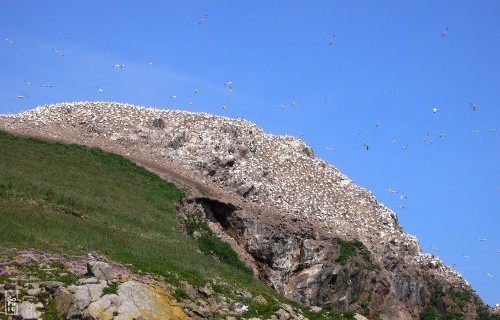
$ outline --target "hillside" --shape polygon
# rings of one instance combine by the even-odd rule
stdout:
[[[187,213],[180,218],[187,222],[189,216],[201,210],[209,221],[212,232],[229,243],[263,281],[280,293],[304,304],[362,313],[371,318],[380,316],[384,319],[407,319],[445,317],[472,319],[488,319],[488,309],[458,272],[430,254],[423,254],[415,237],[405,233],[394,212],[384,206],[367,190],[354,184],[333,166],[314,156],[314,151],[298,138],[265,134],[260,127],[246,121],[178,111],[151,109],[123,104],[99,102],[83,102],[44,106],[16,115],[1,117],[0,128],[13,133],[98,147],[124,156],[180,186],[189,196],[180,203],[179,210]],[[215,276],[218,268],[203,270],[205,276]],[[138,225],[137,234],[144,232],[147,219]],[[159,229],[150,236],[154,239],[167,230]],[[130,212],[129,222],[135,224],[138,217]],[[241,272],[233,275],[235,281],[241,281]],[[116,222],[122,219],[106,218]],[[197,268],[188,264],[189,270]]]
[[[280,304],[289,306],[311,319],[339,318],[341,313],[314,312],[282,297],[254,277],[229,247],[205,230],[209,227],[195,216],[190,217],[186,227],[180,220],[175,208],[184,197],[184,193],[173,185],[122,157],[84,146],[45,142],[37,139],[16,137],[0,131],[0,219],[0,300],[4,306],[3,291],[9,283],[23,282],[37,288],[53,281],[63,282],[67,285],[75,284],[86,272],[85,264],[95,259],[111,264],[116,272],[150,282],[155,280],[180,301],[181,307],[194,318],[214,319],[219,315],[240,317],[250,315],[264,317],[280,310]],[[226,309],[230,302],[249,306],[247,312],[223,311],[223,303],[209,302],[216,307],[208,312],[200,307],[204,316],[193,314],[192,302],[209,304],[208,297],[199,294],[208,286],[219,297],[227,297]],[[52,302],[41,291],[32,298],[36,301],[44,301],[46,306]],[[266,297],[258,303],[248,297]],[[195,231],[205,235],[197,238],[191,236]],[[21,284],[22,295],[28,294]],[[31,276],[37,276],[39,280],[31,280]],[[344,314],[348,319],[352,314]]]

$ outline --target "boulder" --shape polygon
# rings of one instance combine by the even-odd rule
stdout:
[[[109,281],[113,279],[114,279],[115,275],[112,267],[107,264],[107,263],[99,261],[95,262],[91,262],[87,263],[87,274],[94,277],[98,280],[104,280]]]
[[[122,284],[118,288],[118,296],[123,300],[118,309],[119,316],[113,319],[130,319],[130,317],[137,317],[140,315],[146,319],[174,319],[183,320],[188,318],[180,308],[174,298],[164,290],[157,286],[147,285],[134,281],[129,281]],[[122,317],[129,314],[128,318]]]
[[[37,311],[36,309],[36,305],[33,303],[26,301],[24,301],[19,304],[19,313],[21,317],[21,319],[26,320],[37,319],[41,316],[41,312]]]

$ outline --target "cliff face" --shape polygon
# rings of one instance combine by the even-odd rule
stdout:
[[[356,185],[329,163],[315,157],[313,150],[298,138],[266,134],[256,125],[244,120],[224,118],[206,114],[154,109],[108,102],[81,102],[44,106],[19,114],[0,117],[0,129],[15,133],[94,146],[126,156],[188,190],[191,196],[184,203],[184,212],[203,211],[220,237],[226,239],[254,269],[255,273],[279,292],[302,303],[358,312],[371,316],[378,314],[387,319],[414,319],[430,308],[447,313],[455,310],[469,319],[478,319],[475,304],[483,304],[459,273],[430,254],[423,254],[415,237],[405,233],[394,212],[377,201],[371,192]],[[467,298],[460,303],[450,291],[468,292]]]

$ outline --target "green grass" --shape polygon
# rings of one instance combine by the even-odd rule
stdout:
[[[103,289],[103,295],[110,294],[117,294],[118,286],[118,284],[116,283],[112,283]]]
[[[203,285],[207,278],[222,277],[237,283],[250,283],[257,287],[265,286],[246,273],[226,264],[215,261],[211,256],[197,253],[197,241],[179,233],[179,223],[174,207],[184,196],[182,191],[152,173],[120,156],[104,152],[96,148],[58,143],[50,143],[30,138],[26,139],[0,132],[0,244],[22,248],[34,248],[52,252],[83,253],[95,250],[119,261],[132,264],[137,268],[162,275],[171,282],[179,281],[171,274],[175,273],[196,285]]]
[[[365,247],[363,243],[358,240],[354,240],[350,241],[339,239],[341,238],[336,238],[336,241],[340,248],[340,252],[339,256],[334,261],[344,266],[349,262],[351,257],[354,257],[358,255],[362,255],[361,256],[365,262],[369,262],[371,257],[369,250]]]
[[[0,245],[26,249],[31,248],[54,253],[83,254],[96,251],[122,263],[131,263],[135,271],[140,270],[163,276],[166,281],[178,286],[183,279],[195,286],[203,286],[210,280],[218,277],[224,280],[229,286],[247,290],[254,295],[263,294],[270,303],[263,305],[250,303],[250,314],[269,314],[276,310],[275,298],[300,309],[310,319],[348,319],[352,317],[352,313],[312,313],[308,309],[279,295],[253,276],[252,272],[238,258],[230,246],[216,238],[202,222],[190,226],[190,235],[194,229],[205,230],[198,239],[182,234],[178,218],[174,208],[184,196],[182,191],[152,173],[122,157],[85,146],[45,142],[37,139],[17,137],[0,131],[0,232]],[[64,264],[53,263],[58,279],[68,284],[76,282],[76,276],[70,273],[60,276],[64,271]],[[51,303],[44,319],[59,319]],[[186,293],[178,290],[177,295],[184,298]]]

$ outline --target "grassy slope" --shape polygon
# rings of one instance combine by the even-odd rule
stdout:
[[[255,294],[264,294],[301,308],[309,319],[323,319],[323,313],[316,314],[280,296],[244,270],[217,261],[208,255],[198,253],[198,245],[192,237],[182,235],[179,231],[179,222],[173,207],[185,195],[179,189],[150,172],[119,156],[84,146],[45,142],[36,139],[16,137],[0,131],[0,245],[39,249],[51,252],[61,252],[81,254],[95,250],[123,263],[130,263],[139,269],[164,276],[167,281],[176,284],[185,279],[194,285],[204,285],[210,278],[221,277],[229,283],[246,289]],[[343,316],[334,313],[325,318],[338,319],[348,319],[352,317],[352,312]]]
[[[173,185],[127,160],[119,156],[83,146],[48,143],[33,139],[18,138],[0,131],[0,244],[19,247],[80,253],[96,250],[113,258],[168,277],[170,270],[182,275],[194,283],[202,283],[206,277],[223,276],[239,282],[252,282],[252,278],[209,257],[197,253],[197,244],[189,237],[182,236],[179,232],[179,224],[173,205],[183,198],[183,193]]]

